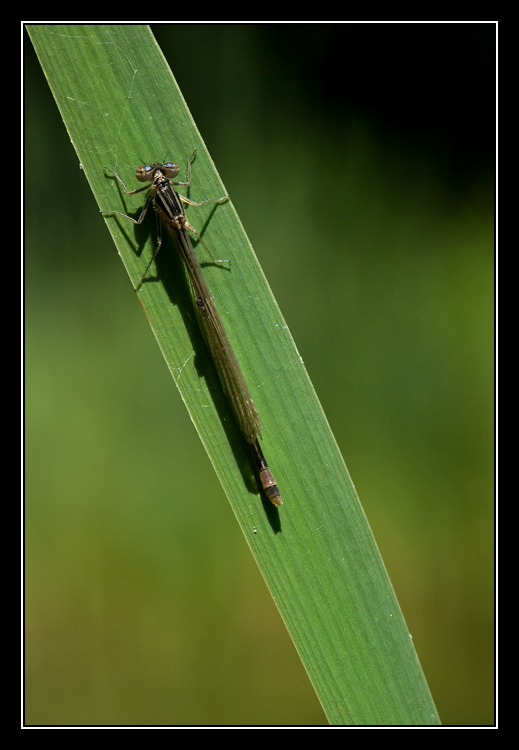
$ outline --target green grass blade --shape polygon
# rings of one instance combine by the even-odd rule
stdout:
[[[198,230],[215,258],[231,260],[230,270],[213,265],[207,257],[206,275],[265,427],[262,445],[286,504],[278,511],[261,495],[245,441],[236,426],[199,332],[183,268],[168,237],[138,296],[165,359],[254,556],[331,724],[382,725],[438,725],[439,719],[397,601],[357,494],[302,362],[231,202],[214,207],[189,208],[188,219]],[[195,146],[197,151],[189,197],[198,202],[227,194],[160,49],[147,26],[31,25],[28,30],[71,139],[101,211],[115,209],[136,216],[143,196],[128,197],[102,167],[117,171],[130,189],[137,187],[133,172],[138,164],[168,158],[183,166]],[[150,215],[141,228],[114,217],[105,219],[134,287],[152,254],[156,235],[154,219]],[[203,263],[205,249],[198,244],[197,251]],[[273,688],[272,700],[283,701]]]

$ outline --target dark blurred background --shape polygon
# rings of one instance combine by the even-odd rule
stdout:
[[[494,24],[342,24],[187,25],[165,24],[152,27],[245,226],[321,400],[375,534],[443,723],[479,725],[493,723],[493,374],[495,31]],[[325,718],[180,399],[91,194],[28,38],[25,48],[26,531],[26,721],[37,724],[320,724]]]

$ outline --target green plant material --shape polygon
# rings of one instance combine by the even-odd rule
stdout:
[[[286,504],[275,510],[260,491],[247,446],[233,418],[201,336],[184,270],[169,237],[164,237],[163,247],[138,295],[169,368],[226,493],[243,532],[331,724],[376,725],[430,725],[440,721],[393,590],[354,487],[300,357],[230,201],[222,205],[189,208],[188,216],[215,258],[230,260],[230,270],[214,265],[199,242],[197,249],[219,310],[256,403],[264,428],[262,446]],[[227,195],[167,64],[147,25],[32,25],[27,27],[73,144],[101,210],[116,209],[137,217],[143,196],[127,197],[103,166],[118,172],[130,190],[138,186],[133,173],[138,164],[167,158],[181,164],[181,177],[192,148],[197,148],[189,197],[196,202]],[[155,246],[156,231],[152,215],[139,228],[117,217],[92,216],[92,221],[105,221],[134,286],[138,283]],[[273,688],[272,701],[283,701]]]

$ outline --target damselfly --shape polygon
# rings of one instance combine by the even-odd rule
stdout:
[[[139,290],[149,269],[161,247],[161,221],[174,238],[181,257],[186,267],[195,296],[195,308],[201,331],[212,355],[223,389],[229,400],[238,423],[250,447],[262,486],[267,496],[276,507],[282,504],[281,496],[276,482],[268,466],[259,443],[262,427],[256,408],[237,359],[215,304],[196,254],[192,246],[188,231],[197,232],[187,221],[182,203],[196,206],[227,201],[228,197],[196,203],[177,193],[172,186],[188,187],[190,183],[191,165],[196,151],[187,162],[187,182],[172,182],[179,173],[179,166],[174,163],[156,163],[150,166],[143,165],[136,169],[135,176],[138,181],[153,183],[129,192],[118,174],[107,168],[117,179],[129,197],[145,190],[150,190],[138,219],[116,211],[102,211],[104,215],[118,215],[136,224],[142,224],[151,201],[157,214],[157,246],[135,291]]]

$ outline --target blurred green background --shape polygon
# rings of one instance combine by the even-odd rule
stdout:
[[[493,723],[493,450],[494,128],[495,28],[493,24],[365,24],[165,25],[152,27],[245,226],[324,407],[381,550],[443,723],[484,725]],[[28,38],[25,48],[26,529],[26,722],[30,724],[324,724],[324,715],[182,403],[94,201]],[[141,154],[134,161],[161,159],[164,154]],[[189,154],[167,154],[182,164]]]

